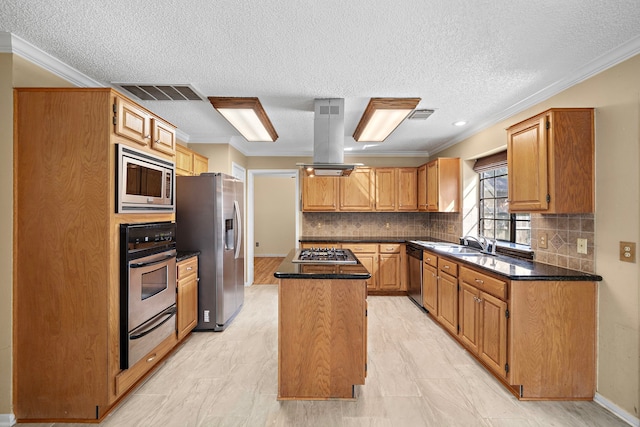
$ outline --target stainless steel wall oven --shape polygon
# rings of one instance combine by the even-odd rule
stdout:
[[[169,336],[176,333],[176,245],[175,241],[176,225],[171,222],[158,222],[154,223],[124,224],[120,226],[121,257],[120,280],[120,363],[121,369],[128,369]]]

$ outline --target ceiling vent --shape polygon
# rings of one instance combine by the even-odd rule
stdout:
[[[434,112],[434,110],[426,109],[415,109],[408,117],[408,119],[415,120],[425,120],[431,116]]]
[[[201,101],[204,99],[189,85],[164,85],[140,84],[114,83],[114,84],[143,101]]]

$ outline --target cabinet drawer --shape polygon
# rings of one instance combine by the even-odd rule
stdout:
[[[461,267],[460,272],[460,276],[463,281],[483,291],[503,300],[507,300],[507,286],[506,282],[500,280],[475,271],[465,267]]]
[[[343,242],[342,247],[344,249],[350,249],[352,252],[357,253],[377,253],[378,248],[378,244],[344,244]]]
[[[458,266],[456,263],[443,258],[438,258],[438,269],[452,276],[457,277],[458,275]]]
[[[423,261],[424,263],[432,266],[437,268],[438,266],[438,257],[432,253],[427,251],[423,251]]]
[[[400,253],[401,249],[401,244],[380,244],[379,247],[379,253]]]
[[[342,247],[339,243],[329,242],[304,242],[306,243],[301,243],[300,247],[303,249],[322,248],[334,248],[338,249]]]
[[[184,278],[192,274],[196,274],[198,265],[198,258],[199,257],[195,256],[183,261],[182,261],[177,264],[177,279],[179,280]]]

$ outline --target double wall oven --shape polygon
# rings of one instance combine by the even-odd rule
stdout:
[[[120,361],[121,369],[127,369],[132,366],[167,338],[176,332],[176,244],[175,240],[176,226],[174,222],[156,222],[152,223],[120,224],[121,255],[120,294]]]

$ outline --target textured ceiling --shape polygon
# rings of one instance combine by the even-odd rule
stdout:
[[[259,96],[280,137],[275,143],[248,143],[205,101],[150,101],[140,103],[178,126],[187,142],[229,142],[247,155],[311,155],[313,148],[313,102],[315,98],[345,98],[345,149],[364,155],[425,155],[446,147],[559,91],[581,79],[640,52],[640,3],[636,0],[541,0],[482,1],[444,0],[367,1],[195,0],[189,2],[125,0],[100,1],[50,0],[3,0],[0,4],[0,31],[8,31],[104,86],[120,83],[190,84],[203,96]],[[370,97],[422,97],[419,107],[436,110],[429,119],[405,121],[383,144],[355,143],[351,136]],[[460,129],[451,123],[465,119],[469,125]]]

